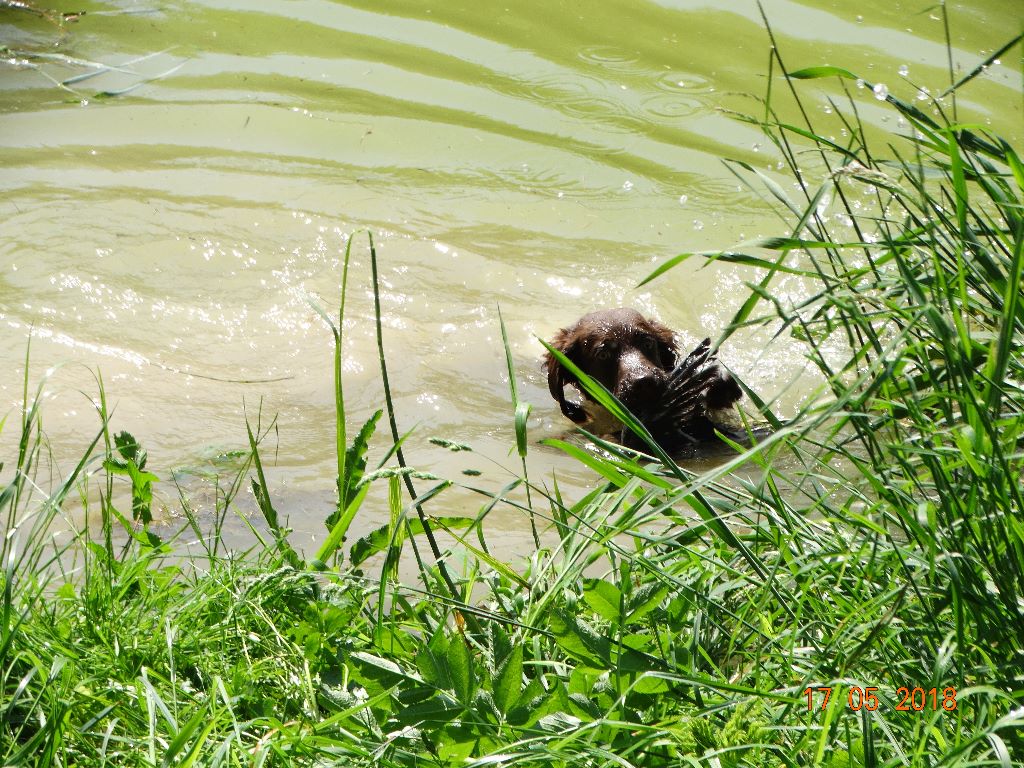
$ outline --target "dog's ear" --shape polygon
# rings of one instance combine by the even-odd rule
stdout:
[[[666,326],[656,321],[649,321],[650,331],[656,339],[661,363],[664,370],[671,370],[675,367],[678,360],[678,349],[673,331]]]
[[[587,421],[587,415],[582,407],[565,399],[564,388],[567,384],[572,383],[573,378],[549,351],[545,356],[545,366],[548,376],[548,384],[550,393],[559,405],[562,413],[573,422],[579,424]],[[562,329],[551,342],[551,346],[563,354],[572,359],[577,347],[572,333],[566,329]]]

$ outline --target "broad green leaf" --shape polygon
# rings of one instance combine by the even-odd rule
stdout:
[[[636,621],[652,611],[667,597],[669,590],[667,586],[659,581],[650,581],[641,585],[630,597],[627,603],[626,613],[628,621]]]
[[[344,475],[338,478],[338,507],[335,513],[325,521],[326,526],[331,529],[348,508],[356,494],[358,485],[364,474],[367,462],[367,453],[369,442],[375,431],[376,425],[382,414],[382,410],[378,409],[364,424],[350,446],[345,450]]]
[[[409,673],[393,661],[364,651],[356,651],[347,656],[356,672],[356,678],[372,693],[377,693],[383,690],[400,684],[404,681],[410,681],[421,682],[418,677]]]
[[[499,665],[496,670],[493,685],[493,697],[496,708],[506,717],[519,702],[522,689],[523,665],[523,643],[517,643]]]
[[[468,708],[472,703],[472,698],[474,690],[474,679],[472,665],[472,658],[467,644],[459,637],[449,639],[448,649],[445,656],[455,696],[463,706]]]
[[[622,620],[621,611],[622,592],[613,584],[603,579],[592,578],[583,580],[583,596],[588,605],[601,617],[614,624],[620,624]]]
[[[452,689],[453,685],[447,662],[447,654],[450,641],[443,629],[438,629],[425,646],[421,647],[416,656],[416,664],[419,671],[425,681],[438,688],[444,690]]]
[[[464,707],[446,695],[434,695],[424,701],[400,708],[394,714],[396,724],[403,726],[416,726],[425,722],[433,724],[447,723],[454,719],[465,711]]]
[[[602,670],[611,668],[610,642],[608,638],[601,636],[590,627],[573,616],[560,609],[556,609],[550,616],[548,628],[553,634],[558,645],[572,657],[592,668]]]

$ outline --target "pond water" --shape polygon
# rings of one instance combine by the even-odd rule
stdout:
[[[496,490],[518,466],[498,315],[501,306],[518,370],[520,397],[532,403],[530,466],[533,479],[581,488],[593,479],[539,440],[566,432],[539,368],[542,339],[594,308],[631,304],[677,329],[687,343],[718,334],[743,300],[749,271],[690,262],[643,288],[634,287],[662,260],[683,251],[719,248],[786,229],[765,202],[738,182],[721,161],[728,156],[768,170],[777,160],[754,127],[731,118],[723,109],[757,112],[767,79],[770,46],[755,2],[525,0],[352,1],[105,3],[75,1],[54,7],[87,14],[61,28],[23,12],[0,9],[0,41],[10,49],[0,68],[0,410],[10,418],[0,437],[5,464],[12,460],[28,337],[32,386],[53,365],[43,424],[65,472],[96,433],[97,370],[114,411],[112,426],[135,434],[164,480],[215,470],[222,452],[246,447],[244,414],[278,420],[265,445],[275,500],[301,542],[319,541],[331,502],[334,475],[332,337],[310,300],[336,313],[345,238],[361,228],[375,233],[380,267],[385,340],[400,430],[416,427],[405,452],[415,467]],[[789,68],[828,64],[845,67],[909,99],[920,84],[937,93],[950,83],[943,24],[935,2],[766,0],[764,5]],[[353,428],[384,402],[376,356],[366,236],[353,245],[344,357],[346,403]],[[814,393],[798,347],[755,332],[736,335],[721,352],[724,361],[786,416]],[[1019,4],[1002,0],[949,4],[953,64],[959,74],[968,72],[1019,29]],[[1022,131],[1021,71],[1010,62],[995,65],[960,93],[960,117],[1019,141]],[[855,92],[862,119],[887,131],[895,117],[866,91]],[[474,514],[480,502],[472,492],[457,490],[435,502],[434,513]],[[506,530],[510,546],[527,545],[523,518],[508,510],[491,521]],[[356,534],[387,520],[383,485],[356,526]],[[828,126],[827,84],[805,84],[814,117]],[[428,442],[434,436],[469,444],[475,451],[454,453]],[[177,505],[173,484],[159,491],[169,511]]]

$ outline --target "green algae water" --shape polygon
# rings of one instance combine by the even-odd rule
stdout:
[[[396,405],[413,465],[447,477],[480,471],[475,481],[496,489],[506,482],[513,420],[496,308],[501,305],[521,382],[520,397],[534,404],[531,439],[562,435],[567,427],[545,390],[538,341],[593,308],[629,304],[661,319],[690,343],[719,331],[733,316],[756,272],[694,261],[641,288],[634,287],[660,262],[680,252],[719,248],[781,231],[771,203],[739,183],[722,159],[738,159],[770,175],[780,160],[755,127],[734,119],[732,112],[760,114],[769,79],[769,40],[755,2],[450,2],[208,2],[52,5],[52,9],[85,15],[61,25],[12,8],[0,8],[0,268],[0,416],[18,412],[29,337],[32,382],[52,367],[45,426],[58,462],[75,459],[97,430],[94,371],[99,370],[114,410],[113,429],[129,429],[150,451],[151,466],[188,481],[219,469],[218,459],[246,446],[244,417],[276,418],[272,491],[296,532],[318,540],[334,494],[332,337],[309,303],[336,308],[345,236],[364,228],[376,233],[381,268],[384,329]],[[987,58],[1021,28],[1016,4],[994,0],[948,5],[950,51],[940,8],[930,3],[768,1],[763,5],[788,69],[827,64],[848,69],[891,94],[923,104]],[[814,394],[799,347],[753,332],[734,336],[720,356],[784,416]],[[354,248],[343,364],[348,411],[359,423],[382,403],[363,239]],[[1019,45],[958,93],[957,117],[1019,142],[1024,132]],[[861,117],[880,136],[909,131],[869,88],[847,84]],[[828,99],[846,99],[837,85],[821,82],[810,119],[842,144],[845,129]],[[531,472],[570,484],[581,469],[552,450],[531,448]],[[456,454],[429,442],[430,436],[456,440],[476,450]],[[796,278],[776,284],[797,298],[802,287]],[[453,494],[448,503],[474,509],[475,499]],[[162,492],[171,510],[177,494],[166,481]],[[509,518],[509,539],[527,535]],[[0,434],[7,457],[14,430]]]

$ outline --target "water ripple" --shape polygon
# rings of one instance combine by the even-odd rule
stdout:
[[[625,73],[634,73],[639,69],[644,69],[637,52],[630,52],[617,46],[603,45],[596,45],[583,48],[577,54],[579,59],[587,63],[596,65],[608,70]]]
[[[681,95],[660,94],[645,95],[641,101],[644,113],[662,118],[674,119],[686,117],[696,114],[706,108],[703,102],[698,99]]]
[[[654,86],[660,89],[672,93],[707,93],[713,90],[707,78],[696,73],[673,70],[663,74],[655,79]]]

